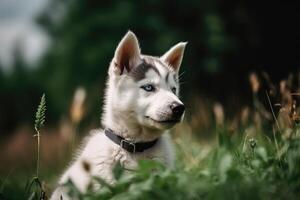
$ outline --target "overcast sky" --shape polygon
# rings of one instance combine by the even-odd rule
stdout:
[[[0,0],[0,60],[1,64],[5,71],[9,71],[13,62],[13,56],[14,47],[17,43],[21,45],[21,49],[23,53],[25,60],[28,64],[34,64],[38,59],[43,52],[47,46],[49,41],[46,35],[34,22],[34,18],[38,13],[42,11],[47,4],[48,0]]]

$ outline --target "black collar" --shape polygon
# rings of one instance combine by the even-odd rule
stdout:
[[[124,149],[131,153],[142,152],[154,146],[158,140],[158,139],[148,142],[140,142],[136,143],[129,141],[124,138],[120,136],[115,134],[111,129],[107,129],[107,127],[104,131],[106,136],[115,143],[117,144]]]

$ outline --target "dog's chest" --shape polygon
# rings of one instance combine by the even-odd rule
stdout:
[[[115,157],[114,163],[120,162],[121,165],[126,169],[130,170],[134,170],[137,166],[139,161],[142,160],[153,160],[158,161],[164,164],[167,164],[166,157],[166,152],[161,148],[160,144],[156,144],[158,145],[156,146],[151,149],[141,153],[131,153],[119,147],[117,147],[115,151],[116,153],[114,157]]]
[[[90,138],[86,146],[82,155],[84,157],[93,164],[98,167],[105,167],[101,164],[110,165],[112,168],[114,164],[119,162],[124,168],[129,169],[135,169],[137,166],[140,160],[148,159],[158,161],[168,166],[172,165],[173,160],[172,150],[169,144],[168,138],[164,137],[165,136],[161,137],[157,144],[151,148],[141,153],[131,153],[127,151],[118,145],[113,142],[108,138],[102,132],[98,132],[98,133]]]

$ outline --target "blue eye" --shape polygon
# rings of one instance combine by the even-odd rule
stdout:
[[[154,86],[150,84],[146,84],[146,85],[141,86],[141,88],[148,92],[151,92],[155,90]]]

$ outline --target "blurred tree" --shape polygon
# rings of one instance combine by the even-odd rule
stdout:
[[[16,67],[23,65],[20,60],[15,68],[14,74],[4,79],[0,77],[5,82],[0,86],[1,92],[0,104],[7,105],[6,98],[13,110],[19,106],[18,99],[28,98],[27,108],[22,107],[23,112],[19,113],[19,109],[11,115],[21,115],[28,120],[32,117],[32,108],[43,92],[47,93],[48,101],[48,115],[49,122],[58,120],[62,114],[68,115],[73,94],[77,87],[81,86],[87,89],[87,115],[98,121],[101,105],[100,100],[106,78],[107,69],[114,53],[115,47],[129,28],[136,33],[140,41],[142,52],[153,55],[161,55],[169,48],[178,42],[187,40],[189,42],[183,62],[184,80],[186,84],[182,85],[184,93],[197,93],[214,95],[218,101],[227,102],[234,107],[251,99],[251,94],[248,88],[248,72],[254,70],[265,70],[270,73],[275,82],[284,77],[291,71],[296,72],[300,61],[298,56],[300,35],[296,25],[300,15],[298,3],[291,3],[273,2],[271,10],[269,3],[250,1],[227,1],[215,0],[207,1],[191,0],[187,1],[171,0],[162,1],[156,0],[148,0],[144,1],[130,0],[121,1],[117,0],[106,1],[100,0],[52,0],[44,11],[38,16],[37,21],[50,37],[52,42],[51,46],[36,70],[28,72],[22,67]],[[7,111],[6,106],[2,106],[0,114]],[[85,121],[94,121],[89,118]]]
[[[54,108],[49,110],[57,114],[62,112],[66,113],[73,93],[78,86],[82,86],[88,89],[89,99],[97,99],[90,103],[93,112],[99,116],[99,112],[94,112],[96,108],[100,108],[99,101],[99,95],[103,88],[108,66],[118,42],[128,29],[133,30],[138,36],[143,52],[156,55],[161,55],[175,43],[188,39],[190,43],[184,62],[192,67],[196,74],[204,70],[211,73],[217,73],[222,67],[220,59],[224,53],[230,49],[231,44],[225,33],[222,20],[217,11],[215,2],[204,2],[195,0],[189,1],[160,1],[156,0],[148,1],[88,1],[84,0],[68,1],[54,0],[38,19],[39,24],[46,30],[52,38],[53,44],[42,63],[39,76],[46,89]]]
[[[21,52],[21,48],[20,43],[17,43],[15,47],[14,54],[14,62],[12,66],[14,72],[5,74],[1,77],[1,72],[0,75],[0,83],[2,82],[5,84],[0,84],[0,89],[1,93],[0,104],[0,131],[1,135],[8,133],[13,130],[20,125],[24,123],[31,123],[33,119],[33,114],[35,107],[34,107],[38,100],[36,100],[32,97],[38,95],[38,91],[40,91],[35,82],[35,74],[26,65],[24,61],[23,56]]]

